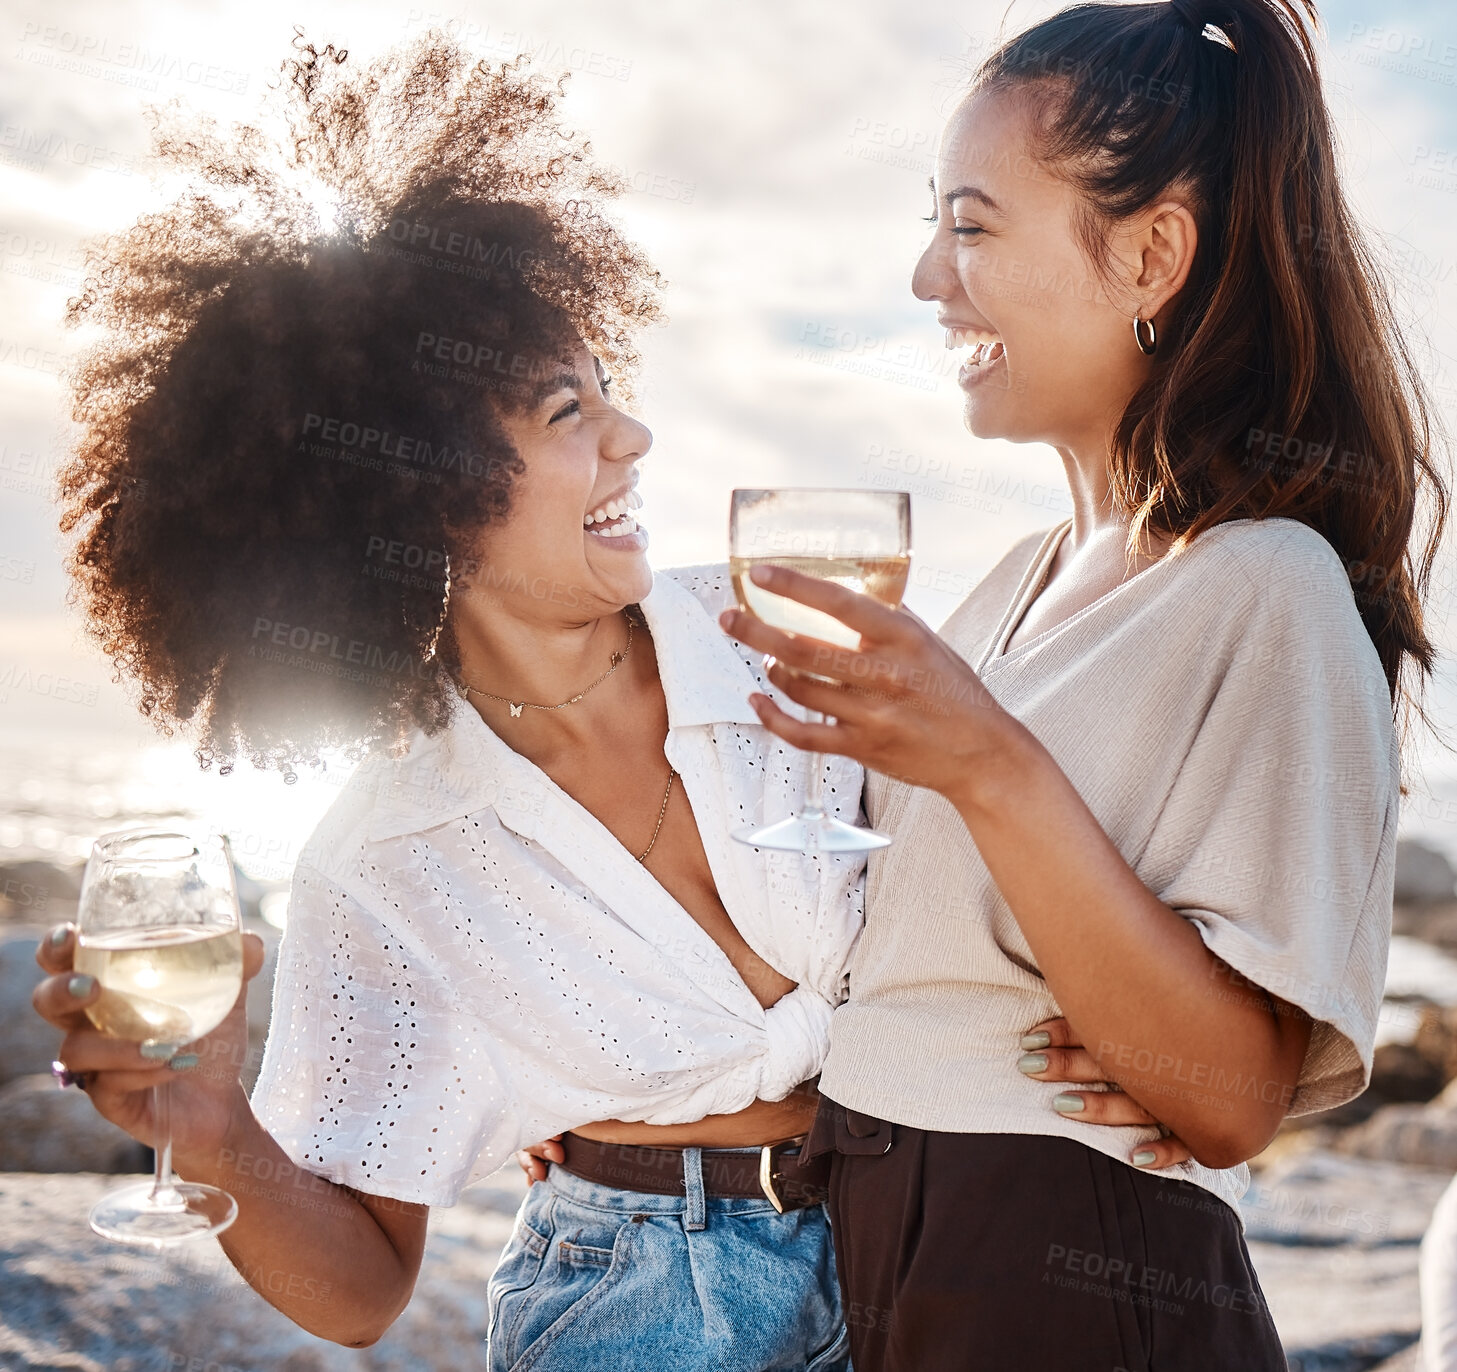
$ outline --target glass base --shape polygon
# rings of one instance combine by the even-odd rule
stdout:
[[[220,1233],[233,1223],[238,1213],[234,1198],[218,1188],[195,1183],[176,1182],[153,1204],[154,1183],[150,1180],[108,1193],[92,1208],[89,1218],[92,1229],[103,1237],[127,1244],[157,1247],[175,1244]]]
[[[867,852],[889,845],[892,841],[889,836],[849,824],[821,812],[817,815],[797,815],[767,826],[757,827],[752,826],[735,831],[732,836],[735,840],[752,846],[779,851],[808,853],[817,852]]]

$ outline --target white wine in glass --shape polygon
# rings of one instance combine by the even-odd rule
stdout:
[[[233,865],[226,837],[157,830],[132,830],[104,836],[94,844],[79,899],[75,971],[95,977],[102,991],[85,1013],[101,1033],[175,1051],[215,1030],[232,1010],[242,986],[242,943]],[[156,1168],[153,1180],[108,1193],[94,1207],[89,1218],[94,1231],[120,1242],[158,1247],[219,1233],[237,1218],[235,1199],[219,1188],[174,1180],[171,1173],[170,1087],[153,1087]]]
[[[733,491],[730,521],[730,574],[740,606],[773,627],[851,650],[859,649],[859,633],[827,613],[758,587],[748,578],[752,566],[781,565],[869,596],[891,608],[898,608],[910,573],[910,498],[907,492],[852,489],[781,488]],[[866,851],[889,844],[889,837],[836,819],[824,812],[819,755],[811,755],[806,791],[798,814],[777,822],[736,831],[732,837],[754,846],[784,851]],[[808,711],[810,722],[823,718],[816,712]]]

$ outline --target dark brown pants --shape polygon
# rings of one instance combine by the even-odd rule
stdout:
[[[1149,1175],[1066,1137],[931,1132],[876,1120],[823,1099],[804,1152],[832,1154],[829,1208],[855,1372],[1205,1372],[1286,1372],[1287,1364],[1245,1246],[1238,1217],[1225,1202],[1192,1183]]]

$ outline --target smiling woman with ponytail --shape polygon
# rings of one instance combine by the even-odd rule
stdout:
[[[1245,1245],[1238,1205],[1254,1157],[1289,1115],[1329,1109],[1367,1085],[1388,951],[1404,728],[1436,655],[1421,610],[1450,497],[1434,456],[1428,400],[1341,188],[1304,0],[1174,0],[1071,6],[991,54],[945,129],[933,185],[935,230],[912,281],[960,348],[966,424],[978,437],[1051,444],[1065,462],[1074,517],[1016,542],[935,635],[912,616],[782,569],[755,569],[760,584],[832,614],[861,633],[857,654],[773,630],[741,611],[720,618],[730,634],[775,659],[769,680],[834,723],[801,723],[763,695],[751,698],[766,727],[797,747],[851,756],[868,767],[867,814],[895,842],[872,860],[847,1003],[836,1010],[808,1156],[831,1156],[831,1213],[856,1372],[946,1372],[986,1368],[1068,1372],[1284,1371],[1286,1362]]]
[[[1392,686],[1405,653],[1429,670],[1434,658],[1405,566],[1418,474],[1433,478],[1422,381],[1396,329],[1373,262],[1342,193],[1311,40],[1293,0],[1173,0],[1168,4],[1075,5],[999,50],[980,73],[979,89],[1026,90],[1043,109],[1043,160],[1063,167],[1103,221],[1122,221],[1181,184],[1197,229],[1197,246],[1185,284],[1158,323],[1161,362],[1127,404],[1109,450],[1109,471],[1116,499],[1155,533],[1190,537],[1232,518],[1287,516],[1321,531],[1345,563],[1358,607]],[[1110,73],[1140,72],[1180,94],[1176,103],[1119,95]],[[1079,63],[1070,82],[1028,82],[1026,67],[1054,53]],[[1090,218],[1084,241],[1096,266],[1107,268],[1107,241]],[[1418,567],[1424,580],[1438,541],[1433,537]],[[1438,515],[1446,514],[1445,491],[1432,480]]]

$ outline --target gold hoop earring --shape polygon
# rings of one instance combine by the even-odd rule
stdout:
[[[446,621],[451,591],[450,563],[447,549],[445,555],[444,594],[439,618],[425,651],[423,660],[428,663],[434,658],[439,638]]]
[[[1133,327],[1135,340],[1141,352],[1147,356],[1153,355],[1157,348],[1157,334],[1155,325],[1152,319],[1145,321],[1140,318],[1140,314],[1136,312],[1133,318]],[[1141,330],[1146,324],[1148,336],[1146,343]]]

